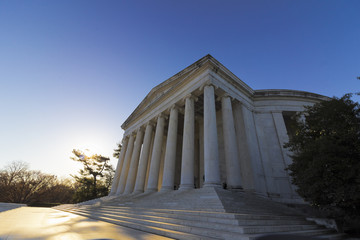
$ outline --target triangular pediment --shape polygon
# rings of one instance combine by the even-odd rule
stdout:
[[[163,98],[174,92],[176,88],[181,85],[186,81],[188,81],[203,72],[209,71],[215,74],[220,74],[221,71],[223,77],[228,80],[231,84],[241,88],[250,95],[252,95],[254,91],[247,85],[232,73],[224,66],[213,57],[208,54],[194,63],[155,87],[151,90],[134,111],[123,124],[121,128],[126,129],[129,124],[135,120],[146,111],[152,108],[152,106]]]

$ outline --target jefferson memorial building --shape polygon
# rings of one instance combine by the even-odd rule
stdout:
[[[212,56],[207,55],[162,83],[152,89],[144,99],[122,125],[125,132],[122,141],[122,147],[110,196],[121,196],[157,192],[177,191],[211,187],[229,189],[239,189],[282,202],[297,203],[303,201],[296,193],[286,168],[291,163],[290,152],[282,146],[291,138],[293,115],[304,110],[304,107],[329,98],[314,93],[292,90],[254,90],[236,76]]]

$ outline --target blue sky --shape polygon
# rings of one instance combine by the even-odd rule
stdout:
[[[356,0],[286,0],[215,1],[211,0],[181,1],[110,1],[77,0],[73,1],[0,0],[0,169],[13,160],[29,162],[31,168],[62,176],[76,173],[80,166],[70,159],[72,148],[83,149],[88,148],[94,152],[111,157],[117,142],[121,140],[123,132],[120,126],[152,88],[207,54],[211,54],[253,89],[291,89],[308,91],[330,96],[341,96],[345,93],[359,91],[360,81],[355,78],[360,75],[360,1]],[[112,163],[116,166],[116,160],[112,158]]]

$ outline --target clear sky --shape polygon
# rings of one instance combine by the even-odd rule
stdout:
[[[360,75],[360,0],[252,0],[246,1],[236,0],[140,1],[63,0],[59,1],[13,0],[0,0],[0,169],[12,161],[19,160],[30,163],[30,168],[62,176],[76,173],[80,166],[70,159],[72,149],[89,149],[96,153],[111,157],[114,167],[117,161],[112,157],[113,150],[122,137],[121,125],[152,88],[207,54],[212,55],[253,89],[289,89],[309,91],[329,96],[341,96],[345,93],[359,91],[360,81],[355,78]]]

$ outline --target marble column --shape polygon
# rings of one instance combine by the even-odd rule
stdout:
[[[221,187],[220,174],[219,163],[218,140],[217,132],[216,115],[215,98],[214,87],[211,85],[206,85],[204,88],[204,162],[205,178],[204,187]]]
[[[161,191],[166,191],[173,190],[174,188],[175,167],[176,159],[177,134],[178,126],[178,110],[177,106],[175,106],[171,108],[170,115],[168,131],[166,147],[164,167],[163,175],[163,179]]]
[[[129,172],[127,178],[126,185],[124,193],[127,194],[131,193],[133,191],[135,183],[137,170],[138,166],[140,153],[143,140],[143,137],[144,133],[142,128],[140,128],[137,132],[136,137],[135,146],[133,151],[129,169]]]
[[[163,115],[161,113],[157,120],[156,132],[155,133],[154,143],[151,160],[149,174],[148,182],[146,192],[153,192],[158,190],[158,183],[160,167],[161,157],[163,139],[164,129],[165,120]]]
[[[120,176],[124,160],[124,158],[126,150],[128,143],[129,138],[128,137],[124,137],[122,143],[121,152],[120,150],[119,159],[117,165],[113,182],[111,189],[110,196],[115,195],[117,190],[120,178]]]
[[[290,150],[282,146],[289,141],[289,137],[287,132],[286,125],[284,120],[283,113],[280,111],[277,112],[272,112],[273,119],[280,147],[283,157],[284,164],[284,168],[286,168],[292,163],[291,154]],[[289,175],[288,171],[285,171],[286,177],[287,175],[289,185],[292,191],[291,194],[297,196],[296,192],[295,187],[291,182],[292,177],[290,176]]]
[[[125,156],[124,161],[121,172],[119,184],[117,190],[116,195],[118,195],[122,194],[125,188],[126,181],[128,173],[128,171],[132,154],[134,145],[134,138],[135,140],[134,134],[130,134],[130,136],[127,147]]]
[[[289,167],[287,166],[290,165],[292,161],[290,155],[290,151],[286,148],[283,147],[285,143],[286,143],[289,141],[289,137],[287,131],[283,115],[281,111],[277,112],[272,112],[273,119],[277,134],[279,140],[279,144],[281,147],[282,152],[285,163],[285,167]]]
[[[185,98],[185,111],[184,120],[183,139],[182,154],[181,173],[180,190],[186,189],[190,189],[194,188],[194,144],[195,124],[194,101],[194,96],[190,95]]]
[[[142,193],[144,190],[146,173],[148,162],[150,150],[151,142],[153,131],[153,125],[152,123],[148,123],[146,127],[143,145],[139,162],[138,169],[136,177],[136,181],[135,186],[134,193]]]
[[[253,142],[251,132],[255,130],[249,126],[248,120],[250,111],[240,102],[235,100],[232,105],[237,142],[238,150],[238,156],[240,163],[242,183],[242,187],[248,191],[255,191],[255,183],[254,174],[255,174],[253,165],[256,164],[252,161],[254,155],[251,151],[251,148],[255,150],[256,144]]]
[[[235,132],[234,118],[231,101],[230,97],[226,93],[221,99],[222,107],[223,129],[224,143],[224,147],[226,166],[226,179],[227,187],[233,189],[238,188],[242,188],[241,179],[241,174],[240,162],[238,156],[237,140]]]

